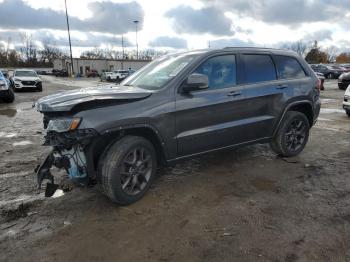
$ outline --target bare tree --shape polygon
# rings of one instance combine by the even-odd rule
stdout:
[[[334,46],[331,46],[325,49],[325,53],[327,54],[327,61],[331,63],[335,62],[336,60],[337,55],[339,54],[339,50],[338,48]]]
[[[53,43],[50,39],[46,38],[48,39],[44,39],[42,43],[43,45],[43,49],[39,51],[39,53],[41,56],[41,61],[44,62],[48,62],[51,64],[53,63],[54,59],[55,59],[63,57],[63,52],[57,47],[55,43]]]
[[[301,40],[298,41],[286,44],[285,44],[281,47],[290,50],[292,50],[296,52],[301,56],[304,57],[307,51],[308,47],[308,45],[304,42]]]
[[[31,34],[23,33],[20,34],[20,35],[22,42],[22,46],[20,49],[22,56],[26,62],[30,65],[34,65],[37,61],[37,48],[34,42]]]

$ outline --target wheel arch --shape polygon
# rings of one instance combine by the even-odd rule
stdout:
[[[123,127],[118,128],[117,130],[107,130],[100,135],[97,139],[93,152],[94,166],[97,167],[101,155],[115,142],[123,137],[128,135],[139,136],[144,138],[151,142],[156,152],[157,156],[158,164],[161,165],[166,165],[167,153],[164,141],[161,136],[158,130],[152,126],[143,124],[144,125],[138,125]]]
[[[273,136],[275,136],[277,132],[281,125],[286,113],[289,111],[295,111],[303,113],[307,118],[311,128],[314,122],[314,114],[312,104],[310,101],[306,100],[303,101],[301,101],[293,102],[287,105],[274,131]]]

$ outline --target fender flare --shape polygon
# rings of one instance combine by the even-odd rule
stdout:
[[[144,124],[124,125],[119,126],[119,127],[107,129],[99,133],[102,135],[107,135],[116,132],[121,132],[133,129],[144,128],[151,130],[156,136],[161,146],[161,150],[165,159],[168,159],[168,151],[165,145],[165,142],[163,138],[157,128],[156,129],[153,125],[144,123]]]
[[[274,129],[272,138],[273,137],[274,137],[279,129],[280,125],[281,125],[286,113],[288,112],[291,107],[298,105],[304,104],[308,104],[312,109],[312,114],[314,114],[313,110],[313,106],[311,101],[307,100],[300,100],[302,101],[297,101],[289,103],[285,108],[281,116],[280,117],[278,122]]]

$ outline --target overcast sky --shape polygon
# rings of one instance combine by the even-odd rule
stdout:
[[[121,47],[121,34],[125,39],[125,45],[132,49],[135,44],[135,27],[134,20],[140,21],[138,25],[139,29],[138,39],[140,49],[150,48],[169,49],[193,49],[210,47],[239,46],[254,46],[277,47],[285,43],[301,40],[309,42],[317,39],[322,47],[335,46],[342,50],[350,51],[350,0],[229,0],[137,0],[133,1],[115,0],[67,0],[68,10],[70,17],[73,51],[76,56],[82,51],[94,47],[103,47],[108,46],[116,48]],[[0,0],[0,41],[6,42],[10,36],[14,47],[20,42],[19,33],[25,31],[32,34],[38,45],[45,39],[51,39],[59,46],[65,47],[68,45],[64,9],[64,0]]]

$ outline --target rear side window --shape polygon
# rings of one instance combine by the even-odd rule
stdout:
[[[245,66],[245,83],[252,83],[268,81],[276,80],[276,72],[274,64],[270,56],[268,55],[259,55],[255,54],[249,55],[251,54],[247,55],[243,55],[243,59]]]
[[[235,55],[223,55],[221,56],[214,57],[207,60],[196,69],[195,72],[196,73],[204,74],[208,76],[209,84],[209,89],[217,89],[235,86],[236,84],[236,64]]]
[[[305,77],[305,73],[298,61],[294,58],[286,56],[276,56],[276,60],[278,71],[279,79],[280,79],[300,78]]]

